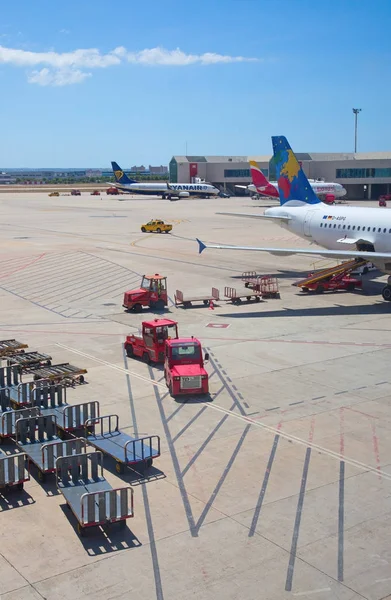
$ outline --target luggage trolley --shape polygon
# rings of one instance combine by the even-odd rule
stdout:
[[[125,467],[142,463],[145,468],[152,467],[153,459],[160,456],[160,437],[155,435],[138,438],[132,437],[123,432],[119,428],[119,419],[118,415],[112,414],[89,420],[85,424],[85,439],[98,450],[114,459],[117,462],[115,466],[117,473],[123,473]],[[95,425],[94,433],[90,433],[91,425]],[[152,444],[156,444],[156,449],[153,448]]]
[[[30,480],[30,476],[29,471],[26,467],[26,454],[22,453],[8,455],[0,454],[0,489],[4,489],[9,492],[14,486],[18,490],[22,490],[25,482]]]
[[[21,373],[25,372],[26,373],[33,371],[38,368],[51,365],[52,357],[46,354],[41,353],[37,352],[29,352],[21,354],[16,354],[8,358],[7,359],[7,366],[17,365]]]
[[[72,385],[76,383],[81,384],[85,382],[84,374],[88,371],[67,363],[61,363],[63,364],[51,365],[34,370],[34,382],[42,379],[49,380],[56,383],[65,383],[65,385]]]
[[[90,420],[93,424],[99,415],[99,401],[92,401],[76,405],[68,405],[66,399],[66,387],[61,384],[51,384],[36,387],[33,401],[33,405],[39,409],[39,413],[44,416],[55,415],[57,427],[57,435],[62,438],[65,432],[72,432],[80,429],[84,429],[85,421]]]
[[[56,435],[57,426],[56,423],[56,417],[53,415],[44,416],[40,415],[33,417],[23,418],[16,421],[16,444],[27,456],[28,461],[36,466],[38,470],[38,479],[43,482],[47,473],[54,473],[56,468],[55,463],[57,458],[86,452],[86,440],[83,438],[75,438],[65,441],[60,440]]]
[[[83,536],[86,528],[120,522],[125,527],[127,518],[134,517],[133,502],[133,489],[129,486],[113,489],[103,475],[103,456],[101,452],[94,452],[86,454],[75,454],[71,456],[65,456],[57,459],[56,466],[57,489],[61,492],[67,504],[77,519],[79,536]]]
[[[2,444],[6,439],[15,438],[16,430],[16,423],[18,419],[30,417],[34,417],[39,415],[39,409],[34,407],[35,408],[25,408],[18,410],[10,410],[3,412],[0,416],[0,444]]]
[[[23,353],[24,349],[28,348],[28,345],[20,342],[14,339],[8,340],[0,340],[0,358],[8,357],[16,353]]]

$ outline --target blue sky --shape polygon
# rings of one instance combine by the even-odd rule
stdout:
[[[150,0],[146,2],[92,0],[57,2],[50,0],[19,0],[17,4],[4,0],[0,27],[0,91],[1,128],[0,167],[108,167],[114,159],[122,166],[167,164],[173,154],[184,154],[187,142],[188,154],[271,154],[271,135],[286,135],[295,151],[353,151],[354,125],[352,107],[363,108],[359,118],[359,151],[391,150],[391,122],[389,106],[391,94],[390,63],[391,2],[387,1],[329,0],[322,2],[311,0],[238,0],[185,2],[181,0]]]

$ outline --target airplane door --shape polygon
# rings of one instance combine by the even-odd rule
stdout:
[[[314,212],[316,211],[308,211],[305,216],[304,223],[304,235],[307,237],[312,237],[311,232],[311,221],[314,215]]]

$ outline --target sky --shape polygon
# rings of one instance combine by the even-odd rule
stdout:
[[[79,167],[108,167],[113,159],[126,169],[134,165],[167,165],[173,155],[250,155],[271,154],[271,135],[285,135],[296,152],[352,152],[354,148],[354,116],[351,108],[361,108],[358,130],[358,152],[391,150],[391,119],[389,107],[391,94],[391,4],[389,0],[322,0],[227,0],[187,2],[180,0],[151,0],[144,2],[129,0],[68,0],[64,2],[49,0],[18,0],[16,11],[14,2],[3,0],[0,26],[0,168]]]

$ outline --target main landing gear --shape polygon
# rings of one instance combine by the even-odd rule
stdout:
[[[389,277],[388,280],[388,284],[383,288],[382,293],[383,299],[386,301],[390,301],[391,303],[391,277]]]

